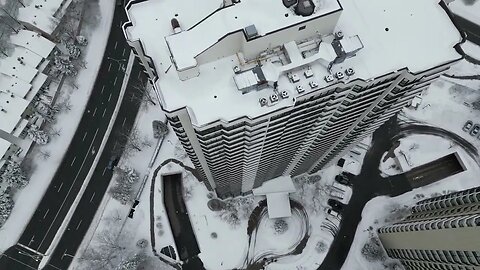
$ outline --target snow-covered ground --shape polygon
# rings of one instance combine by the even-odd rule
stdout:
[[[395,151],[408,159],[412,167],[417,166],[453,152],[458,152],[466,167],[466,171],[449,177],[430,185],[419,188],[394,198],[384,197],[378,197],[371,200],[363,210],[362,219],[357,229],[355,238],[346,261],[342,269],[347,270],[376,270],[385,269],[383,264],[390,261],[382,262],[378,261],[372,263],[366,260],[361,254],[362,247],[367,241],[372,233],[375,235],[377,229],[385,225],[394,222],[393,218],[399,215],[402,209],[407,209],[421,199],[479,186],[478,176],[480,172],[480,168],[474,159],[466,154],[462,148],[454,143],[444,138],[426,135],[412,135],[400,140],[400,144]],[[408,118],[431,125],[440,127],[455,133],[462,137],[480,149],[480,140],[461,130],[464,124],[469,119],[480,123],[480,85],[478,80],[464,80],[443,78],[430,86],[422,95],[422,102],[417,110],[410,108],[404,108],[404,115]],[[451,69],[448,73],[460,76],[478,74],[479,67],[462,61]],[[383,172],[392,175],[400,172],[392,167],[394,163],[392,158],[379,165]]]
[[[5,224],[0,230],[0,252],[15,244],[36,208],[61,162],[81,118],[87,102],[93,88],[94,80],[99,69],[107,41],[111,23],[113,18],[114,3],[110,1],[99,1],[100,7],[101,19],[97,25],[84,24],[84,31],[81,32],[91,41],[84,52],[87,68],[79,71],[75,84],[79,87],[76,90],[72,85],[63,84],[62,95],[58,98],[61,101],[69,96],[72,105],[70,110],[57,115],[57,120],[53,128],[60,131],[60,136],[54,136],[49,144],[42,146],[36,146],[30,154],[32,161],[32,170],[29,184],[22,190],[16,193],[14,197],[16,204],[9,218]],[[43,159],[40,155],[41,151],[50,153],[49,159]]]

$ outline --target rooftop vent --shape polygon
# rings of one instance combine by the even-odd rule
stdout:
[[[176,18],[172,18],[174,19],[171,19],[171,25],[174,33],[178,33],[182,31],[182,30],[178,21]]]
[[[335,75],[336,78],[339,79],[343,79],[344,77],[344,73],[342,72],[336,72]]]
[[[310,69],[309,69],[304,72],[304,76],[307,78],[311,78],[314,74],[312,70]]]
[[[289,93],[288,92],[284,90],[284,92],[283,90],[280,94],[283,99],[289,98]]]
[[[289,8],[297,4],[298,0],[281,0],[283,1],[283,5],[287,8]]]
[[[253,25],[250,25],[244,28],[245,33],[247,38],[247,40],[249,40],[257,36],[258,36],[258,32],[255,26],[255,25],[251,24]]]
[[[345,73],[347,76],[351,76],[355,74],[355,72],[353,68],[347,68],[345,71]]]
[[[300,81],[300,77],[296,74],[289,73],[291,74],[288,75],[290,79],[293,83],[296,83]]]
[[[279,99],[279,98],[277,94],[274,94],[270,95],[270,101],[273,103],[277,102]]]
[[[325,82],[330,83],[334,81],[334,77],[332,75],[328,75],[324,77]]]
[[[310,87],[313,89],[317,87],[318,87],[318,83],[314,81],[310,81],[312,82],[309,82]]]
[[[337,40],[341,40],[344,36],[343,32],[341,31],[339,31],[334,34],[334,39]]]
[[[263,97],[259,99],[259,102],[262,107],[267,105],[268,102],[266,98]]]
[[[298,3],[295,8],[295,14],[306,17],[307,16],[309,16],[313,14],[315,9],[315,6],[312,0],[299,0]]]
[[[303,93],[305,90],[303,86],[302,85],[298,85],[297,84],[296,89],[298,93]]]
[[[241,69],[237,66],[234,66],[233,70],[235,74],[237,74],[241,73]]]

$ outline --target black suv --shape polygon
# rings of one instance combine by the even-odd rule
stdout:
[[[338,212],[342,212],[344,209],[346,205],[342,203],[337,200],[333,199],[328,199],[328,204],[334,211]]]

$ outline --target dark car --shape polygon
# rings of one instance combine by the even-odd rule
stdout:
[[[118,157],[111,157],[107,166],[107,169],[111,170],[118,165],[119,159]]]
[[[479,134],[480,132],[480,126],[479,124],[475,124],[471,130],[470,133],[471,136],[475,136]]]
[[[351,184],[350,180],[345,175],[341,174],[340,175],[336,175],[335,177],[335,181],[336,181],[341,184],[345,185],[350,186]]]
[[[466,122],[465,123],[462,129],[462,130],[466,132],[469,132],[473,125],[473,122],[469,120]]]
[[[337,200],[333,199],[328,199],[328,204],[334,211],[338,212],[342,212],[345,207],[345,204],[342,203]]]

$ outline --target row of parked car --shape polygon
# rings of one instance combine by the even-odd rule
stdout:
[[[462,129],[463,129],[463,131],[467,132],[472,136],[477,136],[478,139],[480,139],[480,124],[472,124],[474,123],[470,120],[468,120],[464,125]]]
[[[327,214],[331,215],[335,217],[339,218],[346,205],[336,198],[330,198],[327,202],[329,206],[330,207],[326,209]],[[335,184],[335,182],[333,186],[341,190],[341,185],[350,187],[352,184],[350,180],[350,179],[352,175],[351,174],[346,172],[342,172],[341,174],[335,176],[335,180],[339,184]],[[330,195],[334,195],[338,192],[334,192]],[[337,196],[334,197],[339,197],[340,199],[341,194]],[[337,185],[340,184],[340,188],[339,185]]]

